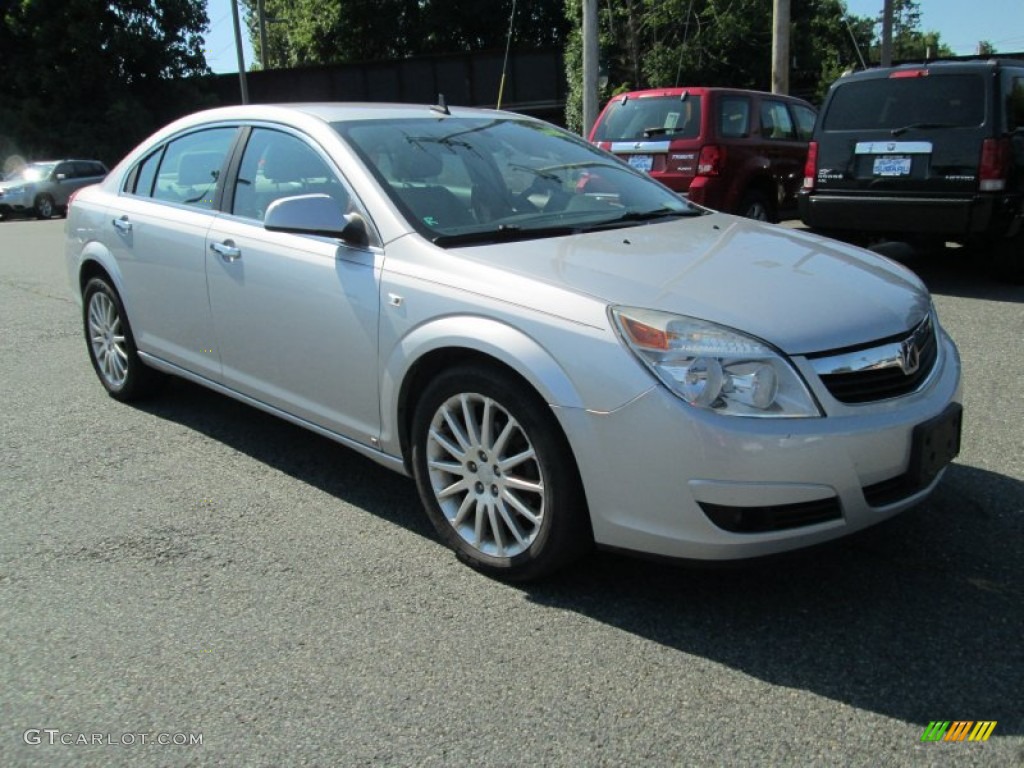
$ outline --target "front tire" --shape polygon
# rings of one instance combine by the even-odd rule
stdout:
[[[158,372],[144,365],[140,359],[122,302],[113,287],[103,278],[93,278],[87,283],[83,295],[83,325],[90,359],[97,376],[112,398],[126,402],[147,396],[157,388],[161,377]]]
[[[592,539],[582,488],[569,446],[550,409],[536,393],[508,372],[494,367],[472,365],[445,371],[427,386],[415,409],[412,427],[412,465],[418,489],[427,513],[444,542],[466,563],[486,574],[510,581],[525,581],[540,578],[567,564],[590,548]]]

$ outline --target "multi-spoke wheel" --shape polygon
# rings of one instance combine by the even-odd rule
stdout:
[[[145,366],[139,358],[123,306],[116,292],[103,278],[93,278],[87,283],[83,296],[83,312],[84,328],[90,359],[100,380],[111,395],[119,400],[128,401],[148,394],[159,379],[157,372]]]
[[[548,407],[511,374],[468,366],[442,374],[427,388],[416,409],[413,427],[413,465],[420,494],[433,522],[446,542],[473,566],[512,581],[542,577],[586,549],[592,541],[578,478],[566,441]]]
[[[34,200],[34,207],[35,215],[40,219],[51,219],[55,210],[54,199],[49,195],[45,194],[41,194]]]

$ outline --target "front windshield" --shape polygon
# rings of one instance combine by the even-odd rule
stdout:
[[[34,163],[23,167],[9,176],[5,181],[38,181],[47,178],[57,164],[53,163]]]
[[[442,246],[565,234],[612,226],[628,226],[651,219],[701,213],[676,194],[608,154],[565,131],[537,121],[480,117],[450,117],[345,121],[332,125],[355,149],[389,195],[420,233]]]

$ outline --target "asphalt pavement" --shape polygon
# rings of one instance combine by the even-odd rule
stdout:
[[[599,553],[545,584],[512,587],[474,574],[436,541],[409,481],[315,435],[182,381],[172,381],[159,398],[134,407],[107,398],[91,369],[63,263],[63,221],[0,221],[0,766],[470,766],[828,766],[1024,766],[1024,288],[999,285],[958,249],[906,261],[932,288],[941,319],[960,346],[964,364],[965,429],[962,453],[930,501],[882,525],[830,547],[753,566],[699,570]],[[922,742],[930,721],[996,721],[988,742]]]

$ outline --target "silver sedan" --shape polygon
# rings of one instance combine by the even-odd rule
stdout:
[[[67,221],[66,257],[73,292],[82,304],[86,347],[100,381],[113,398],[126,401],[153,394],[166,374],[184,377],[315,431],[414,478],[425,508],[443,540],[473,567],[505,579],[537,579],[597,546],[692,560],[753,558],[830,540],[888,518],[931,494],[960,447],[960,360],[921,282],[903,266],[837,242],[701,209],[573,134],[516,114],[435,106],[313,104],[225,108],[196,114],[164,128],[128,155],[103,182],[74,196]]]

